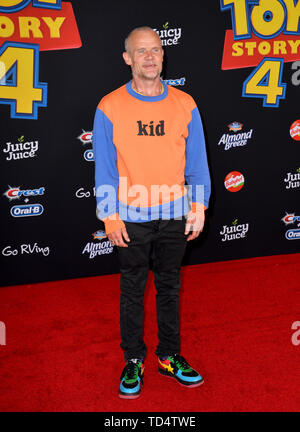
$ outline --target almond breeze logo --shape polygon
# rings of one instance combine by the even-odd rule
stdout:
[[[114,245],[107,238],[105,231],[99,230],[94,233],[93,234],[93,238],[94,240],[98,240],[98,242],[91,242],[87,243],[82,252],[82,254],[87,254],[89,257],[89,259],[92,259],[96,257],[96,256],[100,256],[106,254],[111,254],[113,251]],[[103,240],[106,239],[108,240]]]
[[[153,29],[158,35],[160,38],[162,42],[162,46],[165,46],[178,45],[180,39],[182,35],[182,29],[180,28],[169,28],[169,22],[166,22],[163,26],[162,30]]]
[[[230,131],[234,132],[233,134],[227,133],[223,134],[218,143],[218,146],[223,145],[224,145],[224,150],[228,150],[234,147],[239,147],[247,145],[249,140],[252,138],[253,129],[251,129],[246,132],[239,132],[243,129],[243,124],[235,121],[236,122],[233,122],[228,125],[229,131],[230,133]]]

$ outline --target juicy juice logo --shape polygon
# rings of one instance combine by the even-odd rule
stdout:
[[[176,44],[178,44],[182,34],[182,29],[180,28],[169,28],[169,22],[166,22],[163,26],[163,30],[152,29],[156,32],[160,38],[162,42],[162,46],[178,45]]]
[[[75,48],[82,46],[71,3],[58,0],[10,0],[0,0],[0,40],[4,41],[0,49],[0,104],[10,105],[10,118],[33,119],[38,119],[38,107],[47,107],[47,83],[39,82],[39,51]]]
[[[7,142],[6,144],[6,148],[3,149],[3,153],[7,154],[6,155],[6,159],[7,161],[18,160],[26,158],[32,158],[36,156],[36,152],[38,151],[39,145],[38,141],[26,141],[23,135],[22,136],[18,138],[18,142],[16,143]]]
[[[299,23],[300,13],[300,6],[299,1],[289,0],[220,0],[220,7],[222,11],[230,11],[232,20],[232,30],[226,30],[223,54],[222,65],[222,70],[256,66],[248,78],[243,82],[242,97],[263,98],[263,107],[278,107],[280,100],[286,98],[286,83],[282,83],[283,63],[300,59],[299,45],[300,41],[298,37],[300,33]]]
[[[223,226],[221,231],[220,232],[221,238],[223,242],[233,240],[242,239],[240,238],[245,238],[247,233],[249,229],[249,223],[242,224],[238,224],[238,219],[235,219],[230,226],[226,225]]]
[[[285,178],[284,177],[285,187],[287,189],[295,189],[300,188],[300,168],[298,168],[295,173],[289,172],[287,174]]]

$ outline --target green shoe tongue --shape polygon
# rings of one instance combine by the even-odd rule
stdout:
[[[134,375],[130,374],[130,375],[129,377],[126,373],[124,379],[126,383],[131,384],[136,382],[137,380],[137,378],[138,374]]]
[[[140,363],[139,359],[132,359],[127,362],[126,371],[124,378],[124,380],[128,383],[133,383],[137,380],[139,372],[139,367],[138,363]]]

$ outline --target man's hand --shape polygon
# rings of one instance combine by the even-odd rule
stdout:
[[[113,244],[120,247],[128,247],[128,246],[124,241],[124,239],[129,242],[130,242],[130,239],[127,232],[126,228],[124,226],[124,228],[117,230],[108,234],[108,238],[112,244]]]
[[[194,213],[191,211],[188,213],[187,218],[185,229],[185,235],[187,235],[191,230],[193,234],[191,234],[187,237],[187,241],[193,240],[193,239],[197,238],[202,231],[203,230],[205,218],[204,209],[202,209],[204,210],[198,213]]]

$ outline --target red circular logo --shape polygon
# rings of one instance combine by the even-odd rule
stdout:
[[[228,173],[226,177],[225,176],[224,184],[227,190],[231,192],[236,192],[240,190],[244,185],[244,177],[240,172],[236,171],[231,171],[233,172]]]
[[[293,139],[296,140],[300,141],[300,120],[297,120],[293,122],[290,128],[290,134]]]

